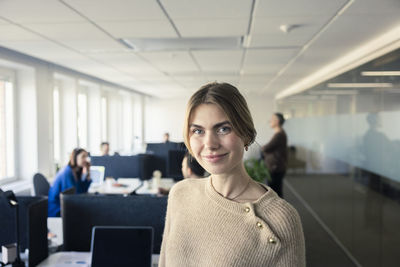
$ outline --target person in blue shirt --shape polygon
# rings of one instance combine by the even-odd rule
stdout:
[[[60,217],[60,193],[70,188],[75,187],[77,195],[78,194],[87,192],[91,182],[90,175],[90,164],[87,159],[88,158],[88,154],[84,149],[80,148],[75,148],[71,154],[70,159],[67,165],[57,173],[55,180],[49,191],[48,202],[48,217]]]

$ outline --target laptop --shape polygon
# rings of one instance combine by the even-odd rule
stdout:
[[[103,166],[90,166],[90,176],[92,181],[91,186],[99,186],[103,184],[105,173],[105,167]]]
[[[91,267],[108,267],[112,266],[125,267],[130,267],[134,266],[141,267],[151,267],[152,262],[153,240],[153,227],[140,227],[118,226],[95,226],[92,231],[91,250],[92,257],[91,262]]]

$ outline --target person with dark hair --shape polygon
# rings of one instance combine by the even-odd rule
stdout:
[[[264,161],[269,172],[272,180],[269,186],[281,197],[283,197],[282,186],[283,179],[285,175],[287,167],[287,161],[288,157],[287,152],[287,136],[285,132],[282,127],[285,121],[284,116],[280,113],[274,113],[271,117],[269,123],[274,132],[274,134],[270,142],[263,146],[262,150]]]
[[[189,153],[186,153],[186,154],[182,162],[182,173],[184,178],[203,178],[204,176],[205,171],[203,167],[198,163],[196,159],[192,157]]]
[[[110,147],[108,142],[102,142],[100,146],[101,156],[109,156]]]
[[[227,83],[210,83],[205,85],[192,95],[187,106],[184,124],[184,141],[189,152],[211,176],[201,179],[185,179],[172,186],[169,195],[165,225],[159,261],[159,267],[168,267],[183,266],[187,267],[230,266],[266,266],[287,267],[292,266],[305,267],[305,246],[300,217],[295,209],[287,202],[281,198],[269,187],[253,180],[246,171],[243,160],[244,153],[255,140],[256,130],[246,101],[237,88]]]
[[[186,153],[182,161],[182,171],[183,177],[184,179],[191,178],[203,178],[205,173],[205,171],[203,167],[198,163],[196,159],[192,157],[189,153]],[[159,194],[162,195],[168,195],[169,193],[169,189],[159,188]]]
[[[75,187],[77,195],[78,194],[87,192],[91,182],[90,175],[90,164],[87,159],[88,155],[85,149],[79,148],[75,148],[70,155],[70,159],[67,165],[57,173],[56,177],[49,191],[48,202],[48,217],[60,217],[60,194],[67,189]]]
[[[164,143],[169,143],[170,141],[170,136],[168,132],[164,133],[163,137]]]

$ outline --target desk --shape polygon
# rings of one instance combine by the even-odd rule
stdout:
[[[140,178],[120,178],[114,183],[109,183],[106,180],[102,185],[94,186],[90,186],[88,193],[113,194],[128,194],[140,186],[141,182]],[[166,189],[170,189],[176,182],[171,178],[162,178],[158,186],[156,186],[153,180],[145,181],[143,182],[143,186],[139,188],[136,192],[138,194],[154,194],[154,195],[158,193],[158,187],[161,187]],[[114,185],[118,184],[123,185],[119,187]]]
[[[91,252],[58,252],[51,255],[36,267],[90,267],[91,263]],[[152,254],[152,266],[157,267],[159,260],[159,254]]]

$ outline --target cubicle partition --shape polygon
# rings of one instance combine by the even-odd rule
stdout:
[[[183,143],[167,142],[169,143],[150,143],[147,145],[146,154],[140,154],[132,156],[122,156],[118,155],[114,156],[91,156],[91,162],[92,166],[105,166],[105,177],[122,178],[140,178],[144,180],[150,179],[154,170],[158,170],[161,171],[163,177],[173,178],[179,180],[183,178],[181,171],[181,163],[186,150]]]
[[[19,205],[19,219],[20,241],[20,247],[21,251],[25,251],[25,249],[29,249],[29,266],[35,266],[42,261],[48,256],[47,225],[47,197],[18,196],[17,198]],[[0,245],[4,245],[16,242],[16,218],[15,209],[10,207],[5,198],[1,197],[0,200]]]
[[[135,196],[129,196],[125,197],[121,196],[83,195],[61,195],[61,210],[63,225],[63,231],[64,243],[63,250],[68,251],[90,251],[90,245],[92,229],[95,226],[149,226],[154,228],[154,246],[153,253],[159,255],[166,213],[167,197]]]
[[[185,147],[184,143],[172,142],[168,142],[166,143],[148,143],[146,149],[146,153],[149,154],[154,155],[154,163],[157,167],[157,169],[161,171],[164,177],[174,178],[175,180],[179,180],[183,178],[181,171],[181,165],[183,157],[186,151],[186,147]]]

